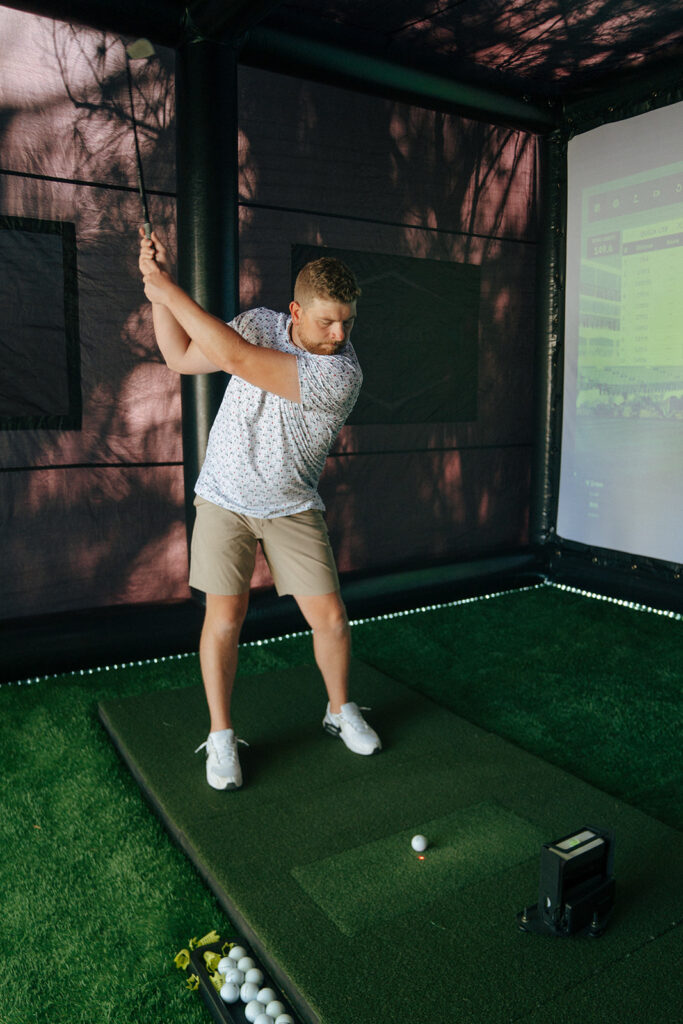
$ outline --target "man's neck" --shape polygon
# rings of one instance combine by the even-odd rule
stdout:
[[[300,343],[295,336],[295,331],[294,324],[291,319],[288,328],[288,332],[289,338],[293,345],[298,348],[303,350],[303,347]]]

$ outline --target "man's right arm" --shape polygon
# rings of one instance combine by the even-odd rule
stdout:
[[[219,368],[205,356],[165,305],[154,302],[152,306],[153,322],[157,344],[167,366],[179,374],[199,374],[216,372]],[[161,269],[170,273],[167,251],[153,231],[151,240],[144,237],[144,230],[140,229],[141,238],[139,263],[141,272],[145,274],[145,265],[152,261]]]
[[[157,340],[168,366],[182,374],[196,374],[222,370],[258,388],[297,403],[301,401],[297,359],[296,354],[250,343],[230,325],[202,309],[173,279],[160,259],[154,259],[154,250],[141,240],[140,264],[146,295],[155,307],[165,307],[165,313],[161,310],[156,311]]]

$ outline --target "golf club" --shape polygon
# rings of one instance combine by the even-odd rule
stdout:
[[[138,188],[142,205],[143,215],[143,225],[146,237],[151,238],[151,226],[144,184],[143,169],[135,114],[131,71],[130,66],[130,60],[136,60],[145,59],[155,54],[154,48],[149,40],[142,38],[131,43],[125,48],[126,56],[126,68],[136,155]]]

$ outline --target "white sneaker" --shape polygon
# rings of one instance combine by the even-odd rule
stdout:
[[[208,784],[214,789],[223,790],[233,790],[241,787],[243,779],[237,749],[237,742],[247,744],[242,740],[237,740],[232,729],[227,729],[218,734],[210,734],[206,741],[197,748],[196,753],[203,749],[206,749],[206,775]]]
[[[381,743],[376,733],[364,719],[357,704],[351,702],[342,705],[340,714],[331,713],[329,703],[323,721],[323,728],[330,734],[340,737],[349,750],[357,754],[370,755],[377,751],[381,750]]]

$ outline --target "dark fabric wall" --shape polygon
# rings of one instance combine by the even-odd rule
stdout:
[[[135,187],[134,148],[122,41],[116,37],[0,8],[0,215],[75,224],[82,408],[80,430],[28,429],[0,431],[0,561],[3,571],[0,617],[30,616],[47,612],[186,597],[186,555],[183,517],[179,382],[160,363],[136,269],[136,230],[141,217]],[[153,220],[173,224],[174,212],[173,52],[161,50],[153,63],[133,63],[136,107],[148,189]],[[47,350],[58,332],[43,332],[38,311],[24,309],[24,324],[39,331],[34,351]],[[19,264],[6,247],[0,274],[5,285]],[[12,340],[0,331],[3,362]],[[46,262],[44,279],[55,279]],[[33,357],[40,377],[40,358]]]
[[[250,69],[240,69],[241,304],[286,307],[290,297],[290,252],[298,244],[472,263],[480,267],[479,352],[477,419],[444,423],[346,426],[328,462],[320,490],[328,508],[328,522],[341,570],[381,570],[462,559],[515,549],[527,544],[531,454],[533,443],[533,376],[535,272],[537,233],[537,139],[531,135]],[[428,345],[412,351],[414,362],[432,359]]]
[[[527,543],[532,427],[537,148],[534,136],[250,69],[240,68],[240,305],[285,308],[290,300],[291,246],[310,245],[477,264],[480,289],[476,418],[445,423],[348,426],[339,437],[321,484],[341,571],[377,571],[457,560],[518,549]],[[178,380],[160,363],[136,269],[136,232],[140,217],[121,40],[115,37],[0,8],[0,215],[74,223],[76,232],[82,414],[81,430],[28,429],[0,431],[0,518],[3,576],[0,619],[121,604],[180,599],[188,596],[182,485],[181,416]],[[152,221],[174,246],[173,53],[161,50],[155,62],[133,66]],[[254,586],[269,585],[267,570],[260,561]],[[420,344],[411,357],[430,361],[429,345]]]

